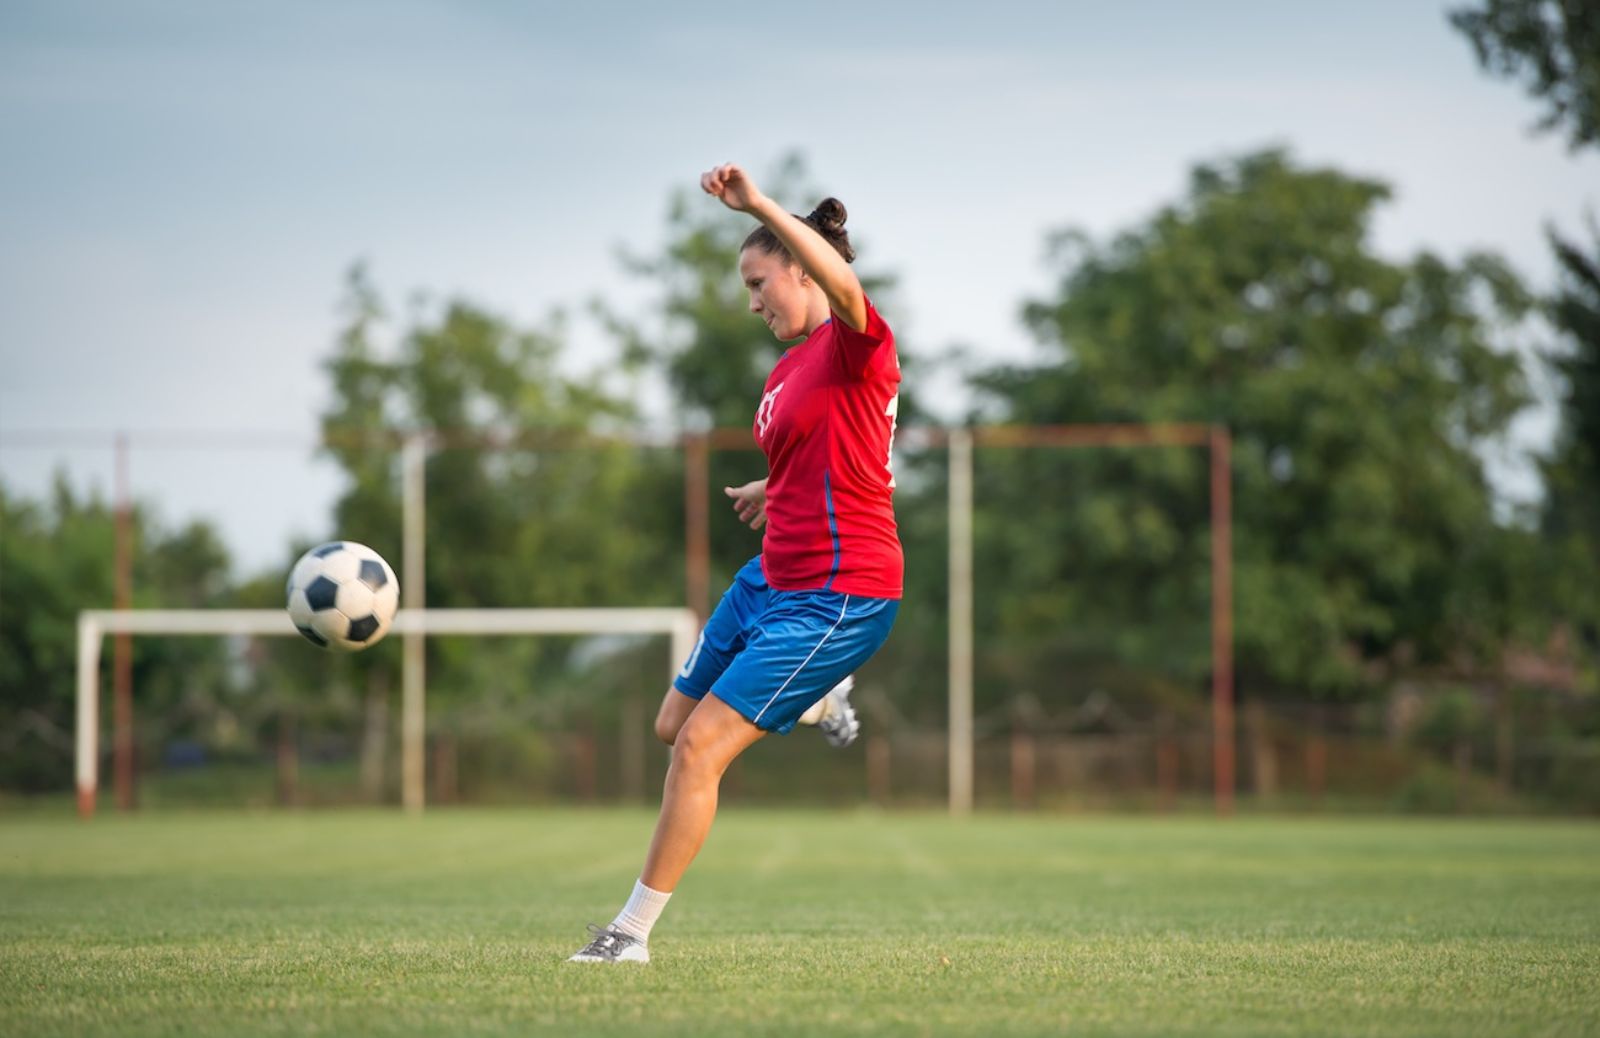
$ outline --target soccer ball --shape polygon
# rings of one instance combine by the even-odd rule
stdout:
[[[390,566],[378,553],[363,544],[337,540],[307,551],[293,566],[286,585],[288,614],[301,634],[320,647],[349,652],[360,650],[380,641],[391,627],[399,602],[398,582]]]

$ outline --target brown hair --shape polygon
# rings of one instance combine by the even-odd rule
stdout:
[[[845,206],[837,198],[829,197],[822,200],[808,216],[802,217],[795,215],[819,234],[848,262],[853,261],[855,254],[844,226],[848,215]],[[763,225],[758,227],[748,235],[741,246],[740,252],[755,247],[765,253],[779,255],[792,260],[788,250],[770,229]]]

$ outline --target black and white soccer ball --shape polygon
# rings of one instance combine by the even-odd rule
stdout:
[[[303,636],[320,647],[350,652],[366,648],[382,639],[391,626],[399,604],[399,586],[392,568],[374,549],[351,541],[334,541],[309,550],[294,564],[287,582],[287,608],[293,623]]]

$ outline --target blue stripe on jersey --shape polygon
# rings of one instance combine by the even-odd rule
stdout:
[[[840,560],[841,552],[836,519],[831,496],[831,482],[830,475],[825,469],[824,480],[825,498],[830,534],[833,550],[832,567],[828,578],[821,590],[828,591],[840,568]]]

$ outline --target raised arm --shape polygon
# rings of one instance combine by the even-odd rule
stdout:
[[[701,175],[701,187],[732,209],[752,215],[773,232],[806,274],[822,289],[834,314],[854,331],[864,331],[867,324],[867,305],[861,283],[848,262],[814,229],[760,192],[752,178],[737,164],[724,164]]]

